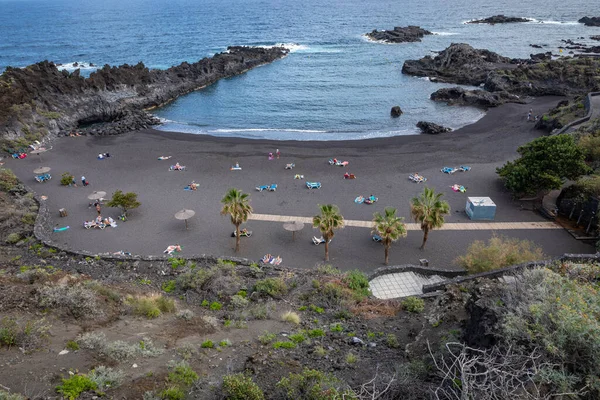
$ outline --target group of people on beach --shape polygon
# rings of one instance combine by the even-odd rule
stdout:
[[[537,122],[539,119],[539,115],[537,115],[533,116],[533,110],[531,109],[530,108],[527,117],[527,121]]]
[[[278,160],[280,157],[280,150],[278,149],[276,149],[275,156],[274,156],[273,152],[269,152],[268,157],[269,160],[272,160],[276,157]]]

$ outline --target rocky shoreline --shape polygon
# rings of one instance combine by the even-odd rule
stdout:
[[[434,33],[417,26],[409,26],[405,27],[396,27],[392,30],[384,30],[380,31],[374,30],[370,33],[366,33],[365,36],[372,40],[388,43],[420,42],[425,35],[431,35]]]
[[[39,138],[49,135],[68,134],[73,131],[98,135],[115,134],[147,128],[160,122],[144,110],[160,106],[188,93],[214,83],[220,79],[237,75],[257,66],[270,63],[287,55],[289,51],[283,47],[257,48],[233,46],[228,48],[227,52],[217,54],[211,58],[205,58],[195,63],[183,63],[165,70],[150,70],[141,62],[133,66],[127,64],[117,67],[105,66],[93,73],[87,78],[81,77],[79,69],[73,72],[59,71],[54,63],[45,61],[23,68],[8,68],[0,77],[0,138],[11,140],[22,138]]]
[[[546,54],[532,55],[530,59],[510,59],[485,49],[475,49],[467,44],[452,44],[435,57],[427,56],[417,60],[407,60],[401,69],[404,74],[423,77],[429,77],[431,81],[465,85],[480,86],[485,90],[468,90],[458,87],[441,89],[430,95],[433,100],[456,104],[473,105],[486,108],[493,107],[509,102],[522,104],[527,96],[536,96],[555,95],[572,97],[592,91],[600,90],[600,84],[595,77],[600,66],[600,60],[593,58],[564,58],[553,60]]]

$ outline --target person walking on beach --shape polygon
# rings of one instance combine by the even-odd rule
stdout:
[[[530,110],[527,116],[527,120],[528,122],[532,120],[532,114],[531,110]]]
[[[278,160],[280,157],[280,153],[279,149],[276,149],[276,154]]]
[[[84,187],[88,185],[87,181],[86,180],[85,176],[82,176],[81,178],[82,184]]]
[[[95,206],[97,212],[100,217],[101,214],[101,207],[99,202],[97,202]]]

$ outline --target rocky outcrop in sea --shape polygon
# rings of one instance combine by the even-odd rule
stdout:
[[[600,26],[600,17],[591,17],[585,16],[578,20],[579,23],[583,23],[586,26]]]
[[[406,27],[396,27],[392,30],[384,30],[380,31],[374,30],[371,32],[365,35],[372,40],[380,41],[388,43],[420,42],[425,35],[430,35],[433,33],[418,26],[408,26]]]
[[[15,139],[22,137],[36,138],[51,134],[55,135],[76,130],[94,134],[115,134],[148,127],[159,122],[145,111],[172,101],[178,97],[211,84],[222,78],[237,75],[257,66],[272,62],[288,54],[288,50],[281,47],[265,48],[235,47],[209,58],[205,58],[195,63],[183,63],[165,70],[150,70],[142,63],[113,67],[106,65],[86,78],[80,76],[79,69],[73,72],[59,71],[52,62],[45,61],[22,68],[8,68],[0,77],[0,138]]]
[[[469,104],[484,107],[493,107],[508,102],[523,102],[523,97],[548,95],[573,96],[600,90],[600,82],[597,78],[597,72],[600,67],[600,60],[596,58],[565,58],[550,60],[548,54],[534,55],[531,59],[525,60],[503,57],[488,50],[475,49],[466,44],[453,44],[434,57],[427,56],[419,60],[406,60],[401,72],[411,75],[428,77],[433,81],[481,86],[485,89],[468,91],[460,88],[442,89],[431,95],[435,100],[448,102],[452,104]]]
[[[512,60],[507,57],[503,57],[491,51],[483,49],[476,49],[467,44],[457,44],[453,43],[449,47],[442,51],[436,57],[426,56],[418,60],[407,60],[402,67],[402,73],[410,75],[428,77],[432,80],[440,82],[446,82],[471,85],[479,85],[484,83],[489,73],[501,66],[510,64]]]
[[[503,15],[498,15],[490,17],[484,19],[468,21],[467,23],[472,24],[493,24],[514,23],[520,23],[527,22],[531,21],[531,19],[516,17],[507,17]]]

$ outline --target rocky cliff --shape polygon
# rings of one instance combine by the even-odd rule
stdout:
[[[59,71],[53,63],[46,61],[31,65],[25,68],[8,68],[0,77],[0,138],[13,140],[25,137],[30,139],[70,132],[76,129],[83,129],[92,134],[114,134],[147,127],[158,122],[143,110],[162,105],[178,97],[213,83],[220,79],[240,74],[254,67],[274,61],[287,55],[288,50],[280,47],[267,48],[230,47],[227,52],[217,54],[211,58],[205,58],[195,63],[183,63],[165,70],[150,70],[141,62],[133,66],[127,64],[117,67],[104,66],[86,78],[80,76],[79,69],[73,72]]]

